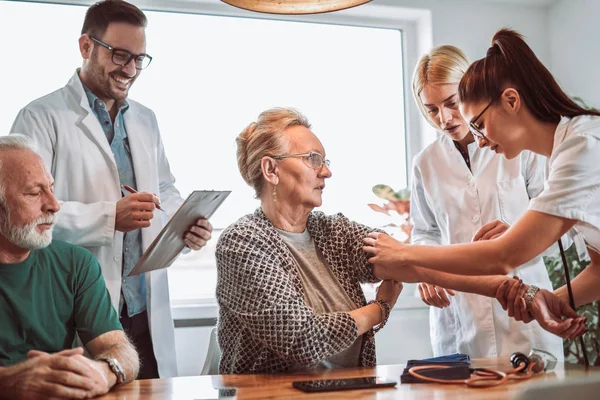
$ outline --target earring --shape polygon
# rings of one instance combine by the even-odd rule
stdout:
[[[274,185],[273,187],[272,198],[273,203],[277,203],[278,202],[276,188],[278,186]]]

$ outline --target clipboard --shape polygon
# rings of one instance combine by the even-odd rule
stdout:
[[[193,223],[201,217],[209,219],[229,195],[232,191],[193,191],[179,208],[146,250],[128,275],[130,276],[168,267],[175,261],[185,247],[184,234]]]

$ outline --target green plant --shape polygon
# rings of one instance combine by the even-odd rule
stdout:
[[[587,352],[589,361],[591,365],[600,366],[600,323],[598,315],[600,308],[600,303],[597,301],[592,303],[578,307],[576,311],[581,315],[587,317],[587,325],[589,330],[584,336],[584,342]],[[560,254],[544,258],[545,263],[553,286],[556,289],[566,284],[563,266]],[[577,252],[574,245],[565,251],[565,252],[571,280],[589,265],[589,261],[580,261],[577,255]],[[566,339],[563,341],[565,361],[579,363],[584,363],[583,355],[579,347],[579,339]]]
[[[391,202],[401,200],[409,201],[410,197],[410,191],[406,188],[400,190],[396,192],[388,185],[382,184],[378,184],[373,186],[372,190],[375,195],[382,199],[387,200]]]
[[[402,189],[396,192],[390,186],[383,184],[380,184],[373,186],[372,190],[375,195],[381,199],[386,200],[386,204],[381,205],[370,203],[368,205],[372,210],[391,216],[390,223],[386,226],[399,228],[406,235],[401,240],[409,243],[412,230],[412,225],[410,221],[410,190],[406,189]]]

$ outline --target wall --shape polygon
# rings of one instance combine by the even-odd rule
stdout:
[[[550,42],[548,36],[548,7],[542,3],[529,1],[522,1],[517,4],[510,2],[484,2],[476,0],[373,0],[374,4],[411,8],[418,8],[430,10],[432,15],[433,45],[451,44],[460,48],[473,60],[484,57],[487,50],[490,45],[493,34],[502,27],[510,27],[525,35],[529,44],[538,55],[543,62],[550,62]],[[564,0],[566,4],[571,0]],[[595,0],[588,0],[589,4]]]
[[[550,69],[566,92],[570,95],[582,98],[588,104],[600,108],[600,2],[596,0],[561,0],[550,7],[549,12],[550,65]]]

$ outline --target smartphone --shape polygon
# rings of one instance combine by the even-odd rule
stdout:
[[[397,383],[396,381],[383,379],[379,377],[364,377],[360,378],[340,379],[318,380],[298,381],[292,382],[292,386],[305,392],[311,392],[332,391],[358,389],[371,388],[394,387]]]

